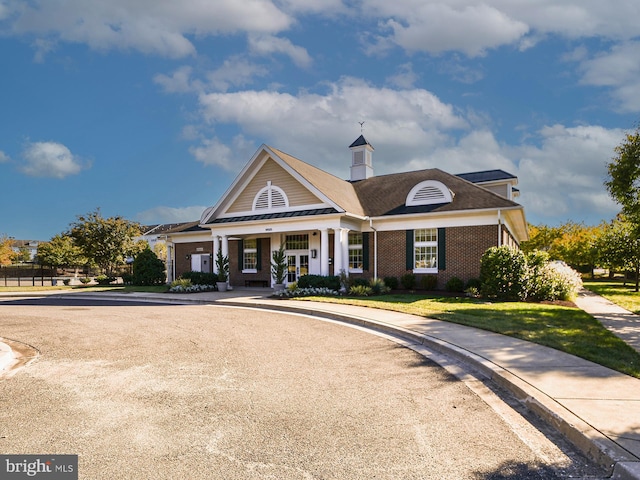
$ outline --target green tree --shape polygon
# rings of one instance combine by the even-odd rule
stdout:
[[[31,255],[30,250],[25,246],[23,246],[19,248],[17,252],[14,252],[13,263],[23,263],[30,262],[31,260]]]
[[[636,226],[629,222],[624,216],[620,215],[611,222],[604,231],[600,240],[600,255],[604,263],[611,269],[621,269],[627,271],[631,270],[635,272],[635,290],[637,293],[640,289],[640,239],[637,234]]]
[[[588,269],[593,277],[593,270],[597,266],[599,259],[598,239],[602,230],[602,226],[587,226],[583,223],[568,222],[560,227],[561,236],[554,243],[553,247],[550,251],[551,259],[561,260],[574,268],[584,272]]]
[[[0,265],[7,265],[11,264],[14,257],[15,253],[12,248],[13,244],[13,239],[5,235],[0,235]]]
[[[135,243],[134,238],[141,234],[139,224],[119,217],[103,218],[99,209],[84,215],[79,215],[76,222],[72,223],[68,235],[72,237],[75,243],[81,250],[84,256],[99,266],[108,276],[112,276],[115,268],[124,264],[125,257],[134,257],[145,248],[147,242],[141,241]]]
[[[158,258],[154,252],[148,247],[135,257],[133,264],[133,285],[158,285],[164,283],[166,278],[164,262]]]
[[[43,242],[38,245],[37,256],[38,261],[41,265],[45,265],[53,267],[66,267],[84,265],[88,260],[84,257],[80,248],[74,244],[73,240],[69,235],[59,234],[53,237],[47,242]]]
[[[616,154],[607,166],[609,178],[605,183],[606,188],[613,199],[622,206],[622,212],[637,234],[640,228],[640,126],[634,132],[626,135],[624,141],[614,149]]]

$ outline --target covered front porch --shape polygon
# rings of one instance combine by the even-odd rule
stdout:
[[[274,281],[271,275],[271,261],[273,252],[278,250],[282,244],[286,252],[287,266],[286,284],[296,282],[302,276],[310,274],[319,275],[338,275],[343,271],[347,274],[363,273],[363,250],[362,233],[343,227],[276,232],[246,233],[241,234],[230,232],[220,234],[213,229],[212,233],[213,269],[217,274],[215,260],[219,251],[229,258],[230,269],[229,282],[231,286],[257,286],[264,285],[273,286]]]

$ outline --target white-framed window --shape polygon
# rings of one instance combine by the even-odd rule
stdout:
[[[256,273],[257,271],[258,258],[257,239],[246,239],[242,242],[243,246],[243,264],[242,273]]]
[[[293,235],[287,235],[285,238],[285,250],[309,250],[309,238],[308,234],[295,234]]]
[[[438,252],[438,233],[436,228],[430,228],[428,229],[418,229],[414,230],[414,272],[419,273],[437,273],[438,265],[437,266]]]
[[[363,235],[359,232],[348,233],[348,249],[349,267],[349,271],[355,273],[361,273],[363,270]]]

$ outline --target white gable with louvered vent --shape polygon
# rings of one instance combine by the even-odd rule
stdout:
[[[453,201],[453,193],[441,182],[434,180],[426,180],[413,187],[407,196],[406,201],[406,206],[413,206],[437,204],[449,203]]]
[[[266,186],[258,192],[254,198],[252,209],[254,211],[270,211],[289,207],[288,198],[284,191],[279,187],[272,185],[272,181],[268,181]]]

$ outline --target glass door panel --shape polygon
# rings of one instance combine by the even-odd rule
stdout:
[[[297,271],[296,259],[297,261],[296,255],[287,255],[287,262],[288,266],[287,271],[287,283],[291,283],[297,281],[297,274],[296,269]]]
[[[299,267],[298,278],[301,276],[308,275],[309,271],[309,255],[299,255]]]

